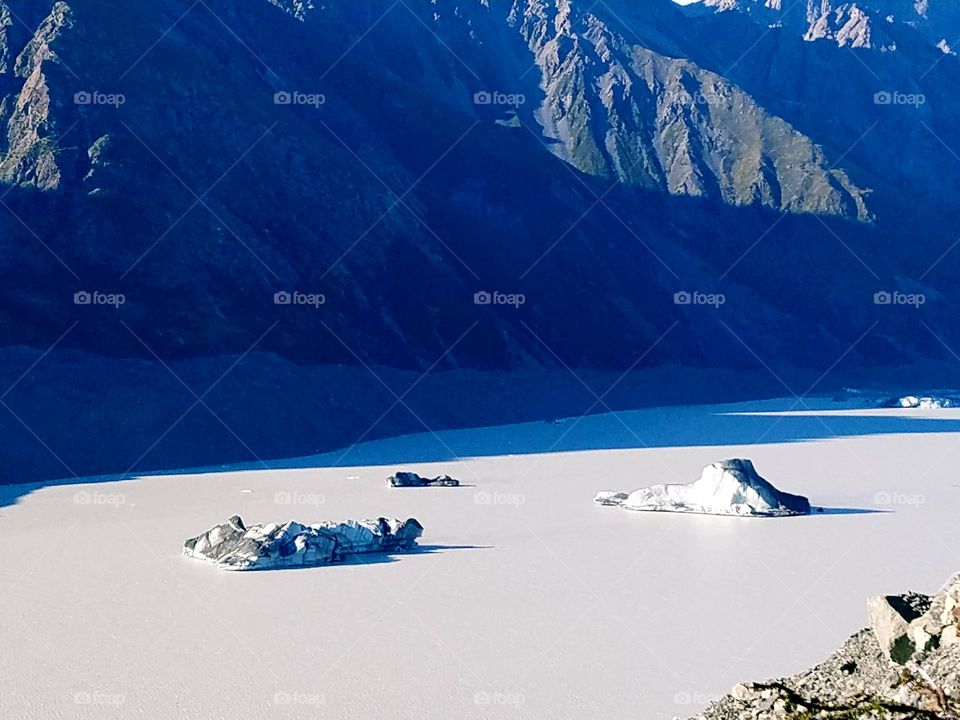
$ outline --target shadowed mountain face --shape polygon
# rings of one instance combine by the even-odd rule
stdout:
[[[693,63],[650,50],[617,27],[619,18],[611,9],[579,11],[572,3],[533,0],[522,4],[522,31],[536,58],[546,96],[537,116],[547,136],[558,140],[559,154],[584,172],[614,177],[630,184],[661,189],[676,195],[717,198],[728,204],[762,206],[790,212],[809,212],[868,220],[864,189],[855,186],[842,170],[832,168],[820,147],[779,118],[765,111],[751,97],[719,75],[705,70]],[[664,17],[663,28],[679,18]]]
[[[720,71],[774,113],[843,158],[841,164],[857,181],[873,190],[867,201],[882,226],[901,232],[933,233],[954,222],[951,211],[943,212],[942,197],[957,190],[960,165],[955,149],[960,142],[953,117],[960,109],[955,91],[959,60],[950,46],[960,41],[960,6],[945,0],[873,0],[845,3],[818,0],[805,3],[781,3],[742,1],[684,7],[690,39],[684,46],[690,57],[703,66]]]
[[[956,146],[958,60],[940,40],[960,26],[943,3],[811,3],[796,20],[773,2],[717,2],[681,8],[668,0],[458,0],[248,1],[0,0],[0,346],[81,351],[114,374],[122,361],[160,363],[265,352],[300,365],[377,366],[413,372],[561,367],[622,371],[669,365],[753,371],[760,360],[780,376],[795,368],[818,375],[841,359],[863,369],[945,358],[960,341],[952,310],[956,301],[955,208],[942,201],[960,190],[960,161],[947,149]],[[22,381],[7,401],[31,405],[30,384]],[[164,401],[145,383],[144,404]]]

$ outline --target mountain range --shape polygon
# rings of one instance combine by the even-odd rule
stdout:
[[[85,372],[109,385],[119,367],[162,366],[211,358],[271,358],[300,367],[386,368],[418,374],[451,370],[507,373],[540,368],[615,372],[668,367],[822,375],[837,369],[836,383],[851,382],[863,371],[951,360],[960,338],[954,318],[956,211],[950,199],[960,191],[958,104],[960,12],[950,1],[712,0],[681,6],[669,0],[246,0],[159,0],[150,4],[106,0],[0,0],[0,348],[16,386],[7,398],[9,442],[42,453],[100,437],[119,410],[105,410],[83,430],[43,430],[43,405],[20,373],[67,352],[82,354]],[[165,402],[155,384],[132,372],[146,407]],[[114,465],[85,460],[76,466],[102,472]],[[235,461],[235,452],[214,450],[211,461]],[[16,472],[30,467],[29,452],[20,451]],[[97,403],[94,389],[70,402]],[[474,421],[468,408],[450,423]],[[153,465],[177,464],[174,451]]]

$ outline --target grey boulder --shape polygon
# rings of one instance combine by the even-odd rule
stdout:
[[[923,616],[930,607],[932,600],[931,596],[912,593],[908,593],[901,595],[872,597],[868,601],[868,615],[870,625],[881,649],[888,658],[902,665],[912,657],[918,647],[926,647],[930,637],[918,627],[913,627],[912,623]]]
[[[952,577],[939,593],[932,596],[915,593],[906,593],[901,595],[872,597],[868,601],[870,626],[885,656],[901,666],[937,648],[960,645],[960,573]]]

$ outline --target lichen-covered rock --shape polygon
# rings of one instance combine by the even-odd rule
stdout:
[[[251,570],[314,566],[338,562],[353,554],[410,550],[424,530],[417,520],[379,519],[338,523],[328,522],[310,525],[305,525],[295,522],[262,524],[246,527],[239,516],[233,516],[225,523],[216,526],[198,536],[185,541],[183,551],[187,556],[209,561],[229,570]]]

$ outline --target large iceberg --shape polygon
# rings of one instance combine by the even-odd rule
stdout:
[[[424,531],[419,522],[413,518],[403,521],[385,518],[338,523],[328,522],[306,525],[297,522],[271,523],[246,527],[239,516],[233,516],[225,523],[216,526],[196,537],[185,541],[183,551],[185,555],[212,562],[223,568],[231,570],[251,570],[302,567],[335,563],[352,554],[410,550]]]
[[[629,510],[677,512],[743,516],[784,516],[809,514],[811,510],[808,498],[781,492],[758,474],[749,459],[731,459],[705,466],[698,481],[688,484],[658,484],[629,493],[619,492],[601,492],[595,498],[595,502],[605,505],[615,505]]]

